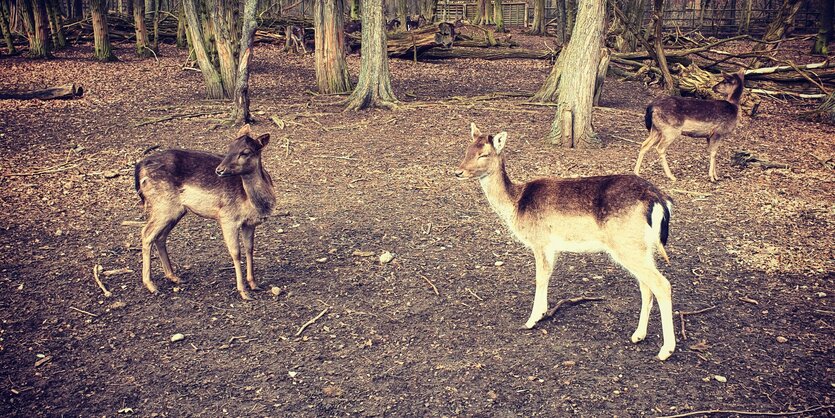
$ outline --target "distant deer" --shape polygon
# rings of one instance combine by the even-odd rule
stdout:
[[[393,31],[398,30],[401,25],[400,19],[394,18],[385,25],[386,29],[387,32],[391,32]]]
[[[646,180],[634,175],[617,175],[566,179],[558,178],[546,178],[518,184],[512,182],[506,172],[503,152],[507,139],[506,131],[495,135],[483,135],[474,123],[470,125],[472,142],[467,149],[464,158],[454,175],[460,179],[478,179],[490,205],[516,238],[533,251],[536,263],[536,287],[533,308],[525,327],[531,329],[544,317],[548,309],[547,291],[558,252],[605,252],[638,279],[642,301],[638,325],[631,337],[632,342],[637,343],[645,338],[653,297],[657,299],[660,311],[663,333],[663,344],[658,354],[658,359],[665,360],[674,352],[676,344],[673,325],[670,283],[657,269],[654,259],[655,250],[668,260],[664,247],[668,236],[671,202],[670,198]]]
[[[174,273],[166,246],[166,241],[170,232],[188,211],[203,217],[217,220],[221,227],[224,240],[231,255],[235,269],[237,289],[241,297],[246,300],[251,299],[244,285],[240,261],[239,234],[242,234],[247,266],[246,279],[251,289],[258,289],[253,277],[254,230],[271,214],[276,202],[271,177],[262,165],[261,152],[268,143],[270,134],[252,137],[249,125],[245,125],[231,143],[225,156],[190,150],[170,150],[145,158],[135,166],[135,186],[147,213],[147,221],[141,232],[143,265],[142,280],[150,292],[157,292],[157,287],[150,278],[151,246],[155,245],[158,251],[165,276],[175,284],[181,281]]]
[[[645,125],[650,132],[647,139],[642,143],[634,170],[635,175],[640,174],[641,163],[646,152],[654,146],[659,155],[664,172],[669,179],[676,180],[669,167],[666,157],[666,149],[675,139],[682,135],[707,139],[710,158],[709,167],[709,176],[711,183],[718,180],[715,164],[716,156],[720,140],[734,130],[739,120],[739,104],[744,88],[744,69],[736,73],[723,76],[723,80],[713,87],[713,91],[727,96],[725,100],[716,100],[675,97],[663,97],[655,100],[647,107],[645,115]]]

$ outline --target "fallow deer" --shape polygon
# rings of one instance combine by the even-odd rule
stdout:
[[[649,148],[654,146],[659,155],[664,172],[669,179],[676,182],[676,178],[672,173],[666,158],[666,150],[675,139],[682,135],[707,139],[709,152],[709,178],[711,182],[718,181],[715,162],[720,140],[734,130],[739,120],[739,104],[744,88],[744,69],[736,73],[723,76],[723,80],[712,88],[714,92],[727,95],[725,100],[716,100],[675,97],[663,97],[655,100],[646,108],[645,123],[650,135],[642,144],[634,169],[636,175],[640,174],[640,169],[643,158]]]
[[[674,352],[676,344],[673,325],[671,291],[670,283],[657,269],[654,258],[655,251],[668,260],[664,247],[668,237],[671,199],[648,181],[633,175],[615,175],[579,178],[544,178],[520,184],[512,182],[506,173],[504,151],[508,135],[505,131],[495,135],[483,135],[474,123],[470,125],[472,142],[467,149],[464,158],[454,175],[460,179],[478,179],[490,205],[516,238],[533,251],[536,263],[536,284],[533,308],[524,327],[531,329],[544,317],[548,309],[547,291],[558,252],[605,252],[638,279],[642,302],[638,325],[631,337],[632,342],[637,343],[646,337],[649,314],[654,296],[659,305],[663,334],[663,344],[658,354],[659,360],[665,360]]]
[[[262,164],[261,157],[262,150],[269,142],[270,134],[252,137],[249,125],[245,125],[231,143],[225,156],[190,150],[170,150],[145,158],[135,166],[135,186],[147,214],[147,221],[141,232],[143,265],[142,280],[149,291],[156,292],[157,288],[151,278],[151,246],[156,245],[165,276],[176,284],[181,281],[173,272],[166,245],[166,241],[170,232],[187,212],[218,221],[235,268],[237,290],[244,300],[251,299],[244,285],[240,259],[239,233],[242,237],[247,266],[246,279],[250,289],[257,290],[253,275],[254,228],[260,224],[271,214],[276,202],[272,180]]]

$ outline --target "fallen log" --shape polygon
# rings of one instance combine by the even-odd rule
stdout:
[[[434,48],[426,50],[418,54],[418,60],[435,60],[461,58],[468,58],[490,60],[513,59],[554,59],[559,51],[537,50],[518,48],[471,48],[453,47],[449,49]]]
[[[33,99],[44,100],[52,100],[61,99],[61,100],[77,98],[82,96],[84,92],[82,87],[72,83],[40,90],[16,92],[0,92],[0,99],[6,99],[29,100]]]

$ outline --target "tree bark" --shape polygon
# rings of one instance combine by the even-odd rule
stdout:
[[[669,68],[663,47],[663,35],[662,31],[663,21],[663,6],[664,0],[654,0],[653,17],[652,19],[653,23],[654,43],[652,47],[648,52],[654,57],[661,71],[664,90],[669,94],[674,94],[676,89],[674,81],[670,72]]]
[[[178,6],[178,22],[176,40],[176,44],[177,48],[184,49],[189,49],[188,40],[186,34],[186,21],[185,14],[183,9],[182,0]]]
[[[45,3],[48,15],[50,29],[52,34],[53,46],[54,49],[64,49],[66,46],[66,41],[63,28],[63,23],[58,2],[57,0],[46,0]]]
[[[160,4],[160,0],[152,0],[151,3],[154,7],[152,15],[152,19],[153,29],[151,41],[151,47],[155,52],[159,51],[159,25],[160,17],[159,19]]]
[[[350,20],[353,21],[358,20],[360,19],[359,8],[359,0],[349,0],[350,2]]]
[[[145,0],[133,0],[133,12],[136,41],[135,43],[137,56],[142,57],[149,57],[153,55],[148,39],[147,29],[144,17],[145,15]]]
[[[835,7],[835,0],[818,0],[819,2],[820,11],[819,28],[815,43],[813,44],[812,51],[813,54],[828,55],[829,51],[828,44],[832,38],[833,26],[833,15]]]
[[[253,52],[253,46],[254,34],[257,27],[256,20],[256,11],[259,0],[246,0],[244,8],[242,31],[240,43],[241,50],[235,88],[235,111],[234,117],[236,124],[242,124],[251,122],[249,92],[249,79],[250,71],[249,66]]]
[[[598,68],[601,56],[605,10],[605,0],[586,0],[579,2],[576,25],[570,41],[561,53],[557,63],[562,65],[557,96],[558,109],[547,139],[549,143],[570,147],[582,148],[599,146],[600,142],[593,130],[592,121],[592,106],[597,72],[588,70]],[[571,128],[571,132],[564,131]]]
[[[545,13],[545,0],[534,0],[534,11],[532,24],[530,34],[537,35],[541,35],[545,34],[546,30]]]
[[[0,1],[0,29],[2,30],[4,38],[9,54],[12,55],[16,53],[16,49],[13,40],[11,32],[8,7],[5,1]]]
[[[346,110],[359,110],[371,107],[395,108],[397,100],[392,90],[391,86],[386,43],[386,35],[383,25],[382,0],[366,0],[363,6],[362,27],[362,50],[361,65],[358,84],[347,102]]]
[[[396,12],[396,17],[401,22],[400,26],[396,28],[395,32],[407,31],[407,17],[408,17],[406,0],[395,0]]]
[[[796,15],[803,3],[803,0],[783,0],[782,6],[775,17],[766,28],[766,32],[762,39],[770,43],[757,44],[754,48],[754,52],[759,52],[770,51],[776,49],[780,41],[793,25]],[[756,56],[751,62],[749,68],[758,68],[763,65],[763,60]]]
[[[203,75],[207,90],[207,98],[212,99],[220,99],[227,98],[221,80],[220,74],[212,63],[207,49],[203,31],[203,27],[196,3],[200,0],[182,0],[187,21],[187,26],[198,65]]]
[[[495,25],[495,31],[500,33],[505,32],[504,22],[503,19],[502,0],[495,0],[495,3],[493,11],[493,18]]]
[[[29,56],[32,58],[47,58],[51,57],[47,36],[47,28],[48,26],[45,7],[44,0],[24,0],[20,3],[23,7],[22,12],[27,33],[29,40]]]
[[[207,3],[214,29],[214,43],[217,51],[219,62],[219,72],[221,81],[226,97],[233,98],[237,77],[237,69],[236,56],[232,40],[233,34],[235,33],[228,18],[228,8],[233,7],[224,0],[209,0]]]
[[[315,0],[313,18],[315,37],[315,60],[316,76],[319,92],[323,94],[343,93],[352,90],[345,55],[345,40],[343,18],[343,0]]]
[[[109,30],[107,22],[107,9],[106,4],[107,0],[90,0],[90,5],[92,16],[92,23],[94,34],[94,57],[99,60],[104,61],[115,61],[117,57],[113,54],[109,36]]]

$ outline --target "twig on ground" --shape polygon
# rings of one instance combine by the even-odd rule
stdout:
[[[81,313],[87,315],[94,317],[98,317],[98,315],[81,309],[70,306],[69,308],[73,310]]]
[[[730,410],[715,409],[695,411],[680,414],[664,416],[658,418],[680,418],[698,415],[729,414],[763,416],[784,416],[804,414],[821,410],[834,408],[835,406],[831,405],[822,405],[812,408],[796,411],[774,412],[760,412],[752,411]]]
[[[434,292],[437,296],[441,296],[439,294],[439,292],[435,284],[425,276],[421,276],[432,288]]]
[[[559,301],[550,309],[546,313],[541,320],[552,317],[561,306],[565,305],[570,305],[577,304],[594,301],[599,301],[604,300],[604,297],[593,296],[589,297],[583,296],[576,297],[567,299],[563,299]]]
[[[329,307],[324,308],[319,314],[310,320],[304,323],[298,330],[295,335],[295,336],[299,336],[303,333],[306,328],[314,323],[328,312],[329,308]]]
[[[469,288],[465,288],[465,290],[473,296],[480,301],[484,301],[484,299],[479,296]]]
[[[141,221],[137,221],[125,220],[126,221],[121,221],[120,224],[122,226],[144,226],[145,222]]]
[[[345,156],[331,155],[313,155],[312,158],[331,158],[335,159],[352,160],[356,160],[353,158],[353,154]]]
[[[704,197],[711,196],[711,193],[701,192],[691,191],[680,189],[672,188],[671,191],[679,193],[684,194],[700,197]]]
[[[701,309],[696,311],[679,311],[675,312],[679,315],[680,320],[682,340],[687,340],[685,325],[685,315],[695,315],[707,312],[713,310],[717,308],[715,305],[710,307]]]
[[[0,174],[0,176],[5,177],[11,177],[30,176],[55,173],[75,168],[79,165],[74,163],[81,159],[74,159],[76,160],[69,161],[49,167],[41,169],[28,172],[12,173],[6,173]]]
[[[105,297],[111,297],[112,293],[108,290],[102,282],[99,277],[99,273],[102,272],[103,268],[101,265],[97,264],[93,268],[93,277],[95,281],[98,286],[103,292]]]
[[[178,119],[185,119],[197,117],[201,116],[218,115],[216,114],[228,113],[225,111],[206,111],[204,112],[196,112],[188,113],[176,114],[154,119],[147,120],[136,124],[135,123],[134,127],[139,127],[156,123]]]
[[[744,297],[739,297],[738,299],[743,302],[749,303],[754,305],[758,305],[759,303],[757,300],[750,298],[746,296],[742,296]]]
[[[615,135],[608,135],[610,136],[615,139],[616,139],[634,144],[641,145],[641,142],[639,142],[625,138]]]

